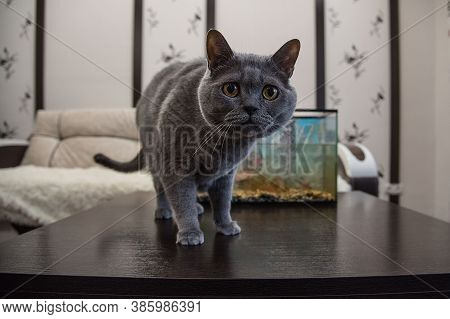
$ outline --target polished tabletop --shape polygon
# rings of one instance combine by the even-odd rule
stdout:
[[[184,247],[175,244],[176,226],[173,221],[155,221],[153,217],[155,206],[154,193],[138,193],[118,198],[93,209],[19,236],[0,245],[0,293],[9,297],[45,296],[202,296],[207,297],[222,296],[305,297],[332,296],[419,296],[442,297],[450,294],[450,224],[429,217],[359,192],[340,194],[337,206],[302,204],[241,204],[233,206],[232,215],[242,228],[242,233],[234,238],[216,234],[209,207],[201,218],[201,227],[205,234],[205,244],[194,247]]]

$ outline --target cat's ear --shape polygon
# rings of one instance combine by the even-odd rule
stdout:
[[[286,74],[290,78],[293,73],[295,64],[299,54],[301,45],[299,39],[293,39],[284,44],[271,58],[279,70]]]
[[[221,33],[216,30],[210,30],[207,34],[207,39],[206,43],[208,62],[208,68],[211,70],[219,65],[224,63],[228,60],[232,58],[234,54],[227,42]]]

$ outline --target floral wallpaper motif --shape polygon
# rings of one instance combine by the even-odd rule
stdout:
[[[333,31],[340,26],[341,22],[339,18],[339,15],[337,11],[332,7],[328,8],[328,14],[329,14],[328,18],[328,22],[329,22],[331,26],[331,30]]]
[[[354,43],[351,47],[351,50],[347,51],[345,51],[344,56],[344,61],[348,66],[353,68],[354,72],[355,78],[359,78],[363,72],[365,72],[363,65],[366,54],[365,52],[360,52],[360,51]]]
[[[17,128],[11,128],[7,121],[5,120],[0,126],[0,138],[12,138],[16,137],[17,133]]]
[[[145,23],[143,31],[143,76],[142,89],[144,89],[154,75],[161,69],[168,64],[177,61],[186,61],[193,58],[204,56],[204,44],[206,29],[206,0],[177,1],[157,0],[144,0],[144,19]]]
[[[330,84],[328,87],[329,91],[328,98],[329,96],[330,106],[335,109],[341,105],[342,103],[342,99],[340,96],[340,91],[334,84]]]
[[[15,71],[14,66],[17,61],[17,53],[10,53],[9,49],[6,47],[4,47],[2,53],[1,55],[0,53],[0,66],[3,70],[5,75],[5,79],[7,80],[11,78]]]
[[[146,21],[148,25],[150,31],[154,29],[158,26],[159,21],[158,20],[156,11],[150,7],[148,8],[147,9],[147,16]]]
[[[189,26],[188,30],[187,30],[189,34],[192,33],[196,35],[197,36],[199,35],[198,32],[199,25],[202,21],[202,12],[200,8],[197,8],[197,10],[193,15],[193,16],[189,21],[190,26]]]
[[[27,18],[24,18],[24,20],[21,26],[20,38],[25,37],[28,41],[29,39],[29,31],[33,26],[33,25],[32,21],[33,17],[31,13],[28,13]]]
[[[385,92],[383,87],[381,86],[377,92],[376,95],[376,97],[372,98],[372,102],[373,102],[371,109],[372,114],[373,113],[377,113],[379,115],[381,115],[382,107],[384,105],[385,101]]]
[[[389,39],[389,0],[326,0],[325,4],[326,38],[326,78],[328,82],[326,89],[327,100],[327,108],[338,109],[339,113],[339,136],[341,141],[362,143],[368,147],[374,155],[384,180],[389,181],[390,143],[390,91],[390,46],[385,44]]]
[[[19,111],[22,112],[29,112],[30,106],[30,101],[32,101],[32,97],[31,90],[28,86],[20,99],[21,104],[20,102]]]
[[[345,134],[344,141],[348,143],[356,142],[360,143],[364,143],[365,140],[369,137],[368,133],[368,129],[360,129],[356,123],[354,122],[352,125],[351,129],[345,131]]]
[[[0,28],[0,138],[18,138],[25,139],[31,134],[34,115],[34,95],[32,91],[34,84],[34,36],[35,28],[33,23],[34,19],[32,12],[35,12],[35,1],[29,0],[10,0],[0,4],[0,20],[3,26],[7,24],[8,28]]]
[[[172,43],[169,43],[167,51],[162,51],[160,60],[165,63],[168,64],[175,61],[175,60],[179,60],[183,58],[184,52],[183,50],[177,50]]]
[[[380,31],[384,22],[384,13],[380,10],[374,20],[374,21],[371,22],[372,26],[372,30],[371,28],[370,33],[371,36],[375,35],[379,37],[381,36]]]

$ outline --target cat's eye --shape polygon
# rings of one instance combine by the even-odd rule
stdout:
[[[233,82],[228,82],[230,83],[225,83],[222,88],[223,93],[227,96],[230,97],[236,97],[239,93],[239,86],[237,83]]]
[[[272,85],[266,85],[263,89],[262,94],[265,100],[271,101],[275,100],[278,96],[279,92],[278,93],[278,88]]]

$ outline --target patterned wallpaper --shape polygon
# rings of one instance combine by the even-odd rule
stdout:
[[[27,138],[31,133],[34,114],[34,96],[33,92],[34,82],[34,45],[35,29],[33,24],[35,9],[35,1],[25,0],[7,0],[4,4],[0,2],[0,19],[1,23],[0,34],[0,138]]]
[[[381,46],[387,41],[389,34],[389,22],[388,0],[326,0],[326,30],[327,96],[327,107],[339,109],[340,115],[340,140],[364,142],[373,151],[380,166],[380,171],[389,177],[389,116],[389,45],[372,54],[370,53]],[[7,6],[0,4],[0,17],[3,24],[9,27],[0,29],[0,137],[12,137],[27,138],[31,131],[34,107],[33,79],[34,67],[34,28],[31,22],[34,18],[35,2],[24,0],[7,0]],[[204,55],[205,51],[204,47],[206,28],[206,0],[144,0],[143,17],[143,90],[154,74],[170,62],[177,60],[185,60]],[[306,41],[305,48],[315,45]],[[22,16],[9,8],[15,8]],[[219,23],[221,15],[217,12]],[[309,61],[307,65],[315,65]]]
[[[390,47],[388,42],[390,37],[389,20],[389,0],[327,0],[325,5],[326,37],[326,52],[327,108],[339,109],[339,137],[341,141],[350,142],[354,141],[363,143],[373,152],[384,180],[389,182],[390,140]]]
[[[192,0],[188,1],[176,0],[144,0],[143,17],[143,77],[142,81],[143,89],[147,86],[153,76],[157,72],[168,64],[174,61],[184,61],[205,55],[206,14],[206,0]]]

